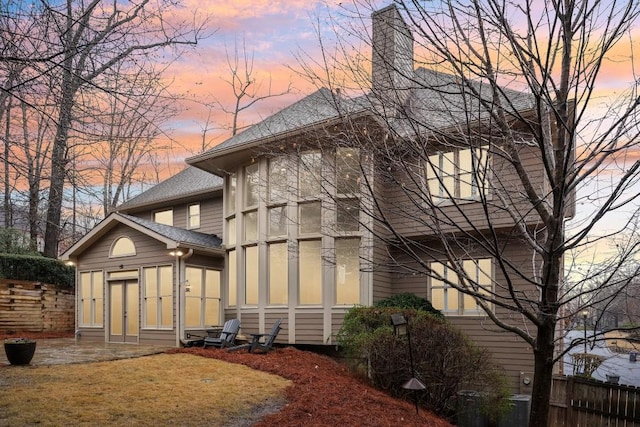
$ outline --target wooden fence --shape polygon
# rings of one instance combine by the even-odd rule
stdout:
[[[640,388],[609,383],[596,380],[577,377],[558,376],[553,379],[549,427],[640,427]]]
[[[0,331],[29,331],[33,332],[56,331],[72,331],[75,326],[75,300],[73,291],[60,289],[52,285],[35,282],[19,281],[2,279],[0,283]]]

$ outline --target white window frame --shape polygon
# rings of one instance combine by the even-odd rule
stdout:
[[[441,311],[446,316],[476,316],[487,315],[484,311],[471,295],[466,294],[451,285],[450,283],[459,283],[459,278],[455,270],[447,263],[435,261],[430,263],[430,269],[434,272],[442,270],[442,278],[430,277],[429,282],[429,300],[435,308]],[[470,285],[489,296],[493,291],[494,275],[493,259],[488,257],[467,259],[461,260],[467,279],[471,281]],[[440,307],[433,297],[433,291],[443,289],[443,302],[444,306]],[[485,268],[490,271],[483,271],[480,264],[485,264]],[[450,294],[455,295],[456,301],[451,301]],[[469,308],[465,307],[465,304],[474,306]],[[493,309],[491,303],[487,305]]]

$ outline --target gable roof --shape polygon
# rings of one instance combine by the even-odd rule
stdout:
[[[181,248],[192,249],[213,254],[223,255],[222,240],[214,234],[207,234],[156,223],[155,222],[132,216],[119,213],[111,213],[95,227],[62,254],[59,259],[66,261],[76,257],[116,226],[122,224],[138,231],[166,245],[167,250]]]
[[[191,198],[212,192],[222,190],[223,180],[219,177],[210,173],[194,167],[188,166],[177,174],[161,182],[118,206],[116,210],[126,212],[137,208],[146,207],[170,201],[174,201]]]

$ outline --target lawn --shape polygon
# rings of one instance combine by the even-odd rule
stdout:
[[[82,364],[33,367],[0,366],[0,426],[29,425],[102,425],[153,426],[176,425],[241,427],[248,426],[399,426],[452,427],[449,423],[421,409],[418,415],[411,403],[392,398],[350,374],[344,365],[329,357],[288,347],[267,354],[229,353],[223,350],[195,348],[175,349],[166,354],[116,361]]]

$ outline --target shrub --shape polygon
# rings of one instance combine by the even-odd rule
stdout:
[[[414,309],[428,312],[440,318],[445,318],[440,311],[434,308],[428,299],[420,297],[412,293],[401,293],[403,294],[398,294],[379,301],[373,305],[376,307],[392,307],[404,309]]]
[[[396,337],[390,322],[391,314],[402,313],[409,321],[409,329],[416,377],[425,384],[426,390],[418,392],[419,404],[439,415],[452,420],[455,414],[458,393],[463,390],[474,390],[480,392],[486,414],[497,419],[508,407],[508,390],[505,377],[492,362],[488,352],[477,347],[465,336],[442,318],[421,310],[386,307],[354,307],[347,314],[338,336],[338,345],[351,357],[352,367],[360,373],[366,373],[373,385],[397,397],[411,399],[415,396],[401,386],[412,377],[407,337]]]
[[[75,280],[75,269],[66,265],[60,261],[42,256],[36,256],[9,254],[0,254],[0,277],[9,279],[40,282],[55,285],[62,288],[73,289]]]

